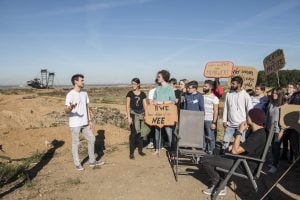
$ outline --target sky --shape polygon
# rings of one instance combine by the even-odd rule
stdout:
[[[235,65],[254,66],[259,70],[263,70],[263,58],[280,47],[284,50],[286,62],[285,69],[299,69],[300,53],[300,0],[213,0],[209,1],[205,0],[47,0],[0,0],[0,85],[25,85],[26,81],[40,76],[40,69],[45,68],[56,73],[55,84],[70,84],[70,79],[73,74],[80,73],[85,74],[85,82],[89,84],[108,84],[129,83],[132,78],[136,77],[140,78],[142,83],[153,83],[157,72],[161,69],[166,69],[170,71],[172,77],[179,79],[185,78],[200,81],[204,80],[203,73],[205,64],[210,61],[232,61]]]

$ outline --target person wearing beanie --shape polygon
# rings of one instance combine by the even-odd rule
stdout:
[[[233,154],[238,154],[245,155],[251,157],[260,158],[262,155],[266,141],[266,134],[264,126],[266,120],[266,116],[263,110],[256,108],[249,110],[249,111],[245,121],[240,124],[234,136],[235,138],[233,144],[228,147],[227,151]],[[207,189],[202,192],[207,195],[211,195],[214,191],[216,187],[220,182],[222,173],[216,170],[216,167],[220,167],[224,169],[230,170],[234,163],[236,159],[223,155],[207,155],[203,157],[202,163],[200,163],[200,171],[202,166],[210,178],[211,186]],[[248,161],[248,165],[253,173],[259,165],[255,162]],[[249,134],[244,143],[241,143],[242,134],[248,129]],[[237,168],[236,172],[245,173],[242,164]],[[226,188],[223,188],[219,194],[221,196],[226,195]]]

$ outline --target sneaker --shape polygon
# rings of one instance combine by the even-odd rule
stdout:
[[[273,164],[270,169],[269,168],[268,173],[272,173],[272,174],[277,172],[277,166],[276,168]]]
[[[75,166],[78,171],[80,171],[84,170],[83,166],[81,165],[77,165],[79,166]]]
[[[153,142],[151,142],[147,145],[147,149],[153,149],[154,147]]]
[[[211,195],[214,189],[215,189],[215,185],[211,186],[211,187],[204,190],[202,192],[207,195]]]
[[[90,163],[89,166],[91,167],[100,166],[104,164],[105,162],[100,159],[100,160],[93,162],[95,163]]]
[[[154,150],[156,151],[152,154],[155,155],[159,156],[160,152],[158,150]]]
[[[203,190],[203,193],[207,195],[211,195],[215,188],[215,186],[213,186],[205,190]],[[218,196],[225,196],[227,194],[226,190],[226,186],[224,189],[219,192]]]

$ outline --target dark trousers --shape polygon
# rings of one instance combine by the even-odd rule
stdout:
[[[283,137],[283,141],[286,141],[286,143],[290,142],[290,160],[293,160],[294,156],[296,159],[299,155],[299,135],[296,130],[291,129],[287,129],[285,132]],[[286,151],[284,146],[283,147],[283,154],[287,152],[287,144],[286,147]],[[284,144],[283,142],[283,146]]]
[[[136,147],[138,147],[139,154],[140,153],[141,153],[143,149],[143,138],[142,138],[140,133],[137,133],[136,128],[135,130],[134,114],[129,115],[131,116],[133,123],[130,125],[131,133],[129,137],[129,144],[130,150],[130,154],[133,154],[135,150]]]
[[[216,170],[216,167],[219,167],[225,169],[230,170],[233,165],[235,161],[234,159],[228,158],[224,156],[218,155],[207,155],[203,157],[203,159],[202,164],[204,169],[209,176],[210,177],[210,181],[212,185],[217,185],[222,177],[223,179],[224,177],[224,173],[221,172]],[[240,165],[235,171],[240,173],[243,171],[241,167]]]

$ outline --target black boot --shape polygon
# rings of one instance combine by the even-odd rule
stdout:
[[[136,159],[135,158],[133,153],[131,154],[130,154],[129,158],[132,160]]]
[[[143,153],[143,139],[144,138],[140,137],[138,143],[138,149],[139,155],[144,156],[147,154]]]

